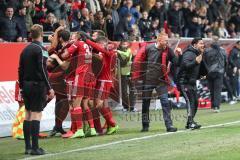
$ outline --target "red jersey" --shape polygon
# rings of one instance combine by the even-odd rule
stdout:
[[[74,74],[72,73],[76,74],[74,75],[79,74],[85,72],[92,72],[92,54],[89,50],[89,46],[85,43],[82,41],[77,41],[68,48],[68,52],[70,56],[70,74]]]
[[[98,77],[96,78],[99,80],[103,80],[112,81],[112,71],[113,71],[115,67],[114,68],[116,60],[115,51],[112,50],[112,51],[107,50],[102,47],[98,44],[94,42],[93,42],[90,40],[85,40],[87,41],[85,42],[93,48],[99,51],[103,58],[102,61],[102,68],[100,72]]]

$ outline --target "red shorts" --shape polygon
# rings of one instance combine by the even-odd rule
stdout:
[[[19,82],[17,81],[16,80],[15,87],[15,101],[16,101],[20,103],[24,103],[24,101],[21,95],[19,86]]]
[[[98,80],[96,84],[95,91],[95,98],[100,98],[102,100],[108,99],[111,92],[111,88],[113,87],[112,81],[108,80]]]
[[[75,79],[71,78],[66,81],[67,85],[67,90],[68,100],[71,100],[72,98],[79,97],[83,97],[92,98],[94,95],[94,87],[96,83],[95,81],[95,77],[93,73],[88,72],[84,73],[86,72],[78,74],[73,78]]]

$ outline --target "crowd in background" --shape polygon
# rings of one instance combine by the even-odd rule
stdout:
[[[44,32],[52,32],[60,25],[64,26],[72,32],[79,31],[91,32],[94,30],[102,30],[110,40],[116,40],[127,39],[130,41],[149,41],[156,38],[160,31],[164,29],[167,34],[171,37],[206,37],[211,38],[214,34],[221,38],[239,38],[240,34],[240,0],[180,0],[176,1],[170,0],[153,0],[149,1],[139,0],[0,0],[0,41],[16,42],[29,41],[29,34],[30,27],[34,24],[41,24],[44,28]],[[152,3],[150,7],[145,4]]]

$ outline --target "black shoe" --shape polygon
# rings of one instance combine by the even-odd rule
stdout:
[[[143,127],[141,131],[142,132],[148,132],[149,130],[149,128],[147,127]]]
[[[64,128],[60,127],[57,127],[55,126],[51,132],[49,134],[50,137],[54,136],[58,133],[61,133],[62,135],[67,133],[62,129]]]
[[[176,132],[177,130],[178,129],[172,126],[167,128],[167,132]]]
[[[32,149],[26,149],[24,154],[29,155],[27,154],[31,154]]]
[[[33,155],[42,155],[46,154],[44,150],[41,148],[39,148],[35,150],[33,149],[32,149],[30,154]]]
[[[195,122],[191,122],[193,123],[189,123],[186,127],[186,129],[192,129],[193,130],[202,128],[201,127],[201,125],[200,125]]]

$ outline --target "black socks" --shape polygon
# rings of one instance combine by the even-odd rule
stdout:
[[[31,130],[32,136],[32,149],[35,150],[39,148],[38,142],[40,127],[40,121],[36,120],[32,120]]]
[[[30,141],[31,133],[31,121],[28,121],[24,120],[23,125],[23,129],[25,144],[25,149],[27,150],[32,148],[31,145]]]

